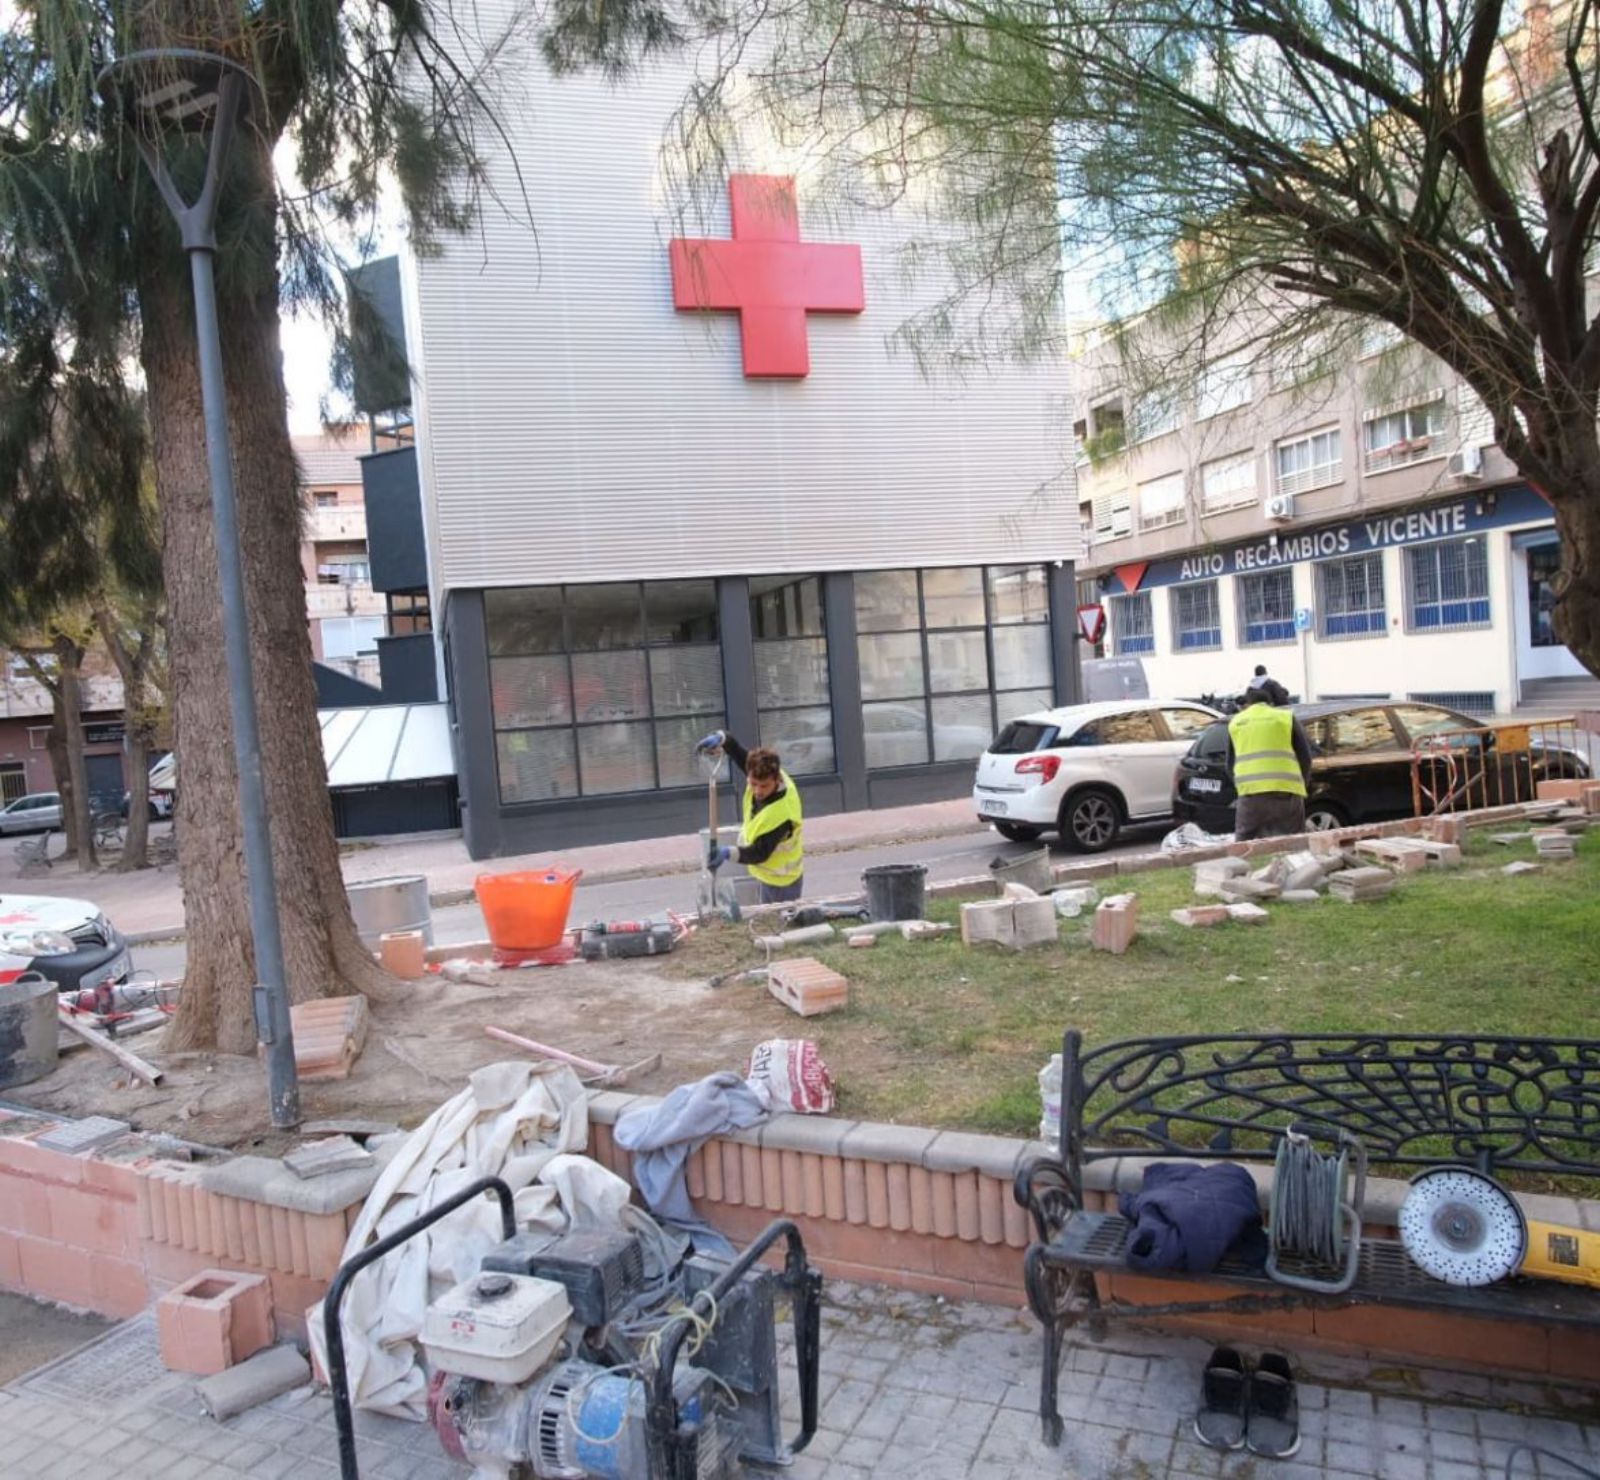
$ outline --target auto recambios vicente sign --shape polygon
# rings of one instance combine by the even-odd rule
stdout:
[[[1362,518],[1306,530],[1286,526],[1274,542],[1265,538],[1150,562],[1132,587],[1120,572],[1140,567],[1122,567],[1102,577],[1108,591],[1126,591],[1209,579],[1386,548],[1466,536],[1479,531],[1551,519],[1550,504],[1527,486],[1514,486],[1403,511],[1377,513]]]

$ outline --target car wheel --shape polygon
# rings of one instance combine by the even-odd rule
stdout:
[[[1336,830],[1348,826],[1350,822],[1342,809],[1335,804],[1324,801],[1317,801],[1308,805],[1305,826],[1306,832],[1320,832]]]
[[[1037,841],[1043,833],[1040,828],[1007,822],[996,822],[994,826],[999,834],[1010,841],[1022,843]]]
[[[1064,842],[1076,852],[1099,852],[1111,846],[1119,834],[1122,820],[1119,804],[1110,792],[1090,787],[1075,794],[1063,805],[1060,831]]]

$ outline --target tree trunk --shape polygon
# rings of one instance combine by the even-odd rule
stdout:
[[[84,749],[80,671],[82,652],[70,639],[60,638],[53,644],[58,663],[59,685],[56,695],[56,706],[62,717],[62,731],[71,795],[62,797],[63,825],[81,871],[88,872],[98,870],[91,816],[92,806]]]
[[[117,872],[137,871],[148,866],[150,745],[143,722],[129,723],[127,730],[127,754],[130,773],[128,814],[122,856],[117,865]]]
[[[1562,556],[1554,619],[1556,633],[1589,672],[1600,676],[1600,466],[1594,467],[1587,479],[1573,481],[1577,486],[1565,496],[1553,498]]]
[[[248,228],[236,212],[232,225],[256,238],[242,245],[225,229],[218,264],[219,311],[266,789],[291,1001],[350,990],[385,996],[398,985],[379,969],[356,935],[343,885],[318,726],[303,578],[299,557],[301,513],[281,372],[271,140],[242,128],[225,194],[250,203]],[[143,254],[139,289],[142,341],[162,524],[174,736],[178,760],[177,825],[188,944],[185,986],[167,1047],[252,1053],[257,1042],[250,1003],[254,969],[215,544],[188,271],[174,245],[170,252]]]
[[[71,770],[68,761],[68,748],[65,729],[65,719],[58,693],[52,688],[53,701],[50,727],[46,745],[57,793],[61,800],[61,829],[65,842],[63,859],[75,858],[74,834],[67,826],[67,819],[71,814],[71,800],[74,794]]]

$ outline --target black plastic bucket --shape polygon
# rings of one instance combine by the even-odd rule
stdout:
[[[920,919],[924,916],[926,867],[919,864],[896,863],[868,867],[861,875],[872,921],[903,921]]]

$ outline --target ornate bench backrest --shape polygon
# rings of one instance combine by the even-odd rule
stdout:
[[[1270,1160],[1290,1125],[1330,1131],[1340,1127],[1364,1141],[1373,1165],[1415,1166],[1454,1162],[1495,1170],[1600,1176],[1600,1040],[1378,1034],[1228,1035],[1125,1040],[1086,1050],[1076,1029],[1063,1040],[1062,1159],[1076,1186],[1083,1161],[1119,1155]]]

